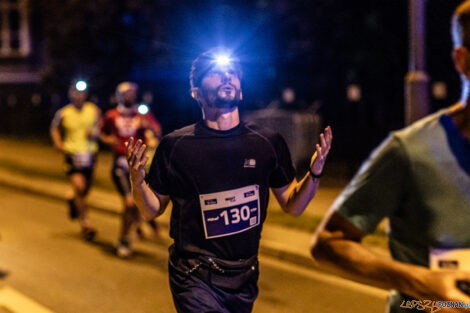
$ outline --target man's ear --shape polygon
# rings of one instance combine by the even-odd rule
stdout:
[[[198,93],[199,91],[198,87],[195,87],[191,88],[191,97],[196,100],[198,100]]]
[[[242,101],[243,97],[242,91],[240,89],[239,96],[239,101]]]
[[[452,56],[456,70],[462,75],[467,76],[465,77],[470,77],[470,54],[467,48],[463,47],[457,47],[459,48],[455,48],[452,52]]]
[[[191,97],[195,100],[196,100],[200,108],[201,107],[202,109],[202,105],[199,95],[199,88],[197,87],[193,87],[193,89],[192,87],[190,91],[191,93]]]

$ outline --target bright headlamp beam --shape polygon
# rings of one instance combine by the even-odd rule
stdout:
[[[220,66],[229,65],[231,61],[230,57],[226,55],[220,55],[215,57],[215,62]]]
[[[85,81],[79,80],[81,81],[77,81],[75,85],[76,90],[81,91],[85,91],[87,88],[87,83]]]
[[[143,115],[147,114],[149,111],[149,107],[145,104],[140,104],[137,109],[140,114]]]

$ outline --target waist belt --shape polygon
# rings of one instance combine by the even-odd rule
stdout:
[[[238,289],[250,281],[256,282],[259,274],[257,254],[247,259],[233,260],[226,260],[211,256],[196,254],[191,254],[179,252],[172,246],[170,249],[170,265],[181,273],[187,276],[194,275],[207,283],[226,289]]]

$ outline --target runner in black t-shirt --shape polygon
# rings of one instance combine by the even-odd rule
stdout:
[[[170,249],[169,271],[171,291],[178,312],[251,312],[257,293],[258,265],[257,256],[262,225],[265,220],[270,188],[284,211],[298,217],[316,193],[322,169],[331,145],[332,133],[329,126],[320,137],[321,142],[312,158],[309,171],[299,183],[294,179],[295,173],[286,143],[279,134],[257,126],[240,122],[237,105],[242,98],[240,83],[242,74],[238,60],[232,57],[218,58],[218,53],[229,52],[223,49],[213,49],[200,55],[192,64],[190,78],[192,97],[198,101],[203,113],[203,121],[176,131],[164,137],[158,148],[146,180],[144,168],[148,158],[143,156],[146,146],[139,140],[135,145],[132,137],[128,144],[127,156],[131,172],[131,182],[136,203],[144,216],[151,219],[163,213],[170,199],[173,204],[170,233],[175,243]]]

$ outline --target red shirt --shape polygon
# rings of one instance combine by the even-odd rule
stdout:
[[[125,143],[130,139],[128,138],[133,137],[137,140],[140,139],[145,142],[145,131],[149,129],[158,135],[161,133],[161,125],[153,115],[152,113],[140,114],[137,110],[137,106],[129,108],[119,105],[117,108],[107,111],[103,118],[101,125],[101,131],[107,135],[113,135],[117,137],[119,141],[118,145],[113,147],[113,152],[117,155],[126,155],[126,148]]]

